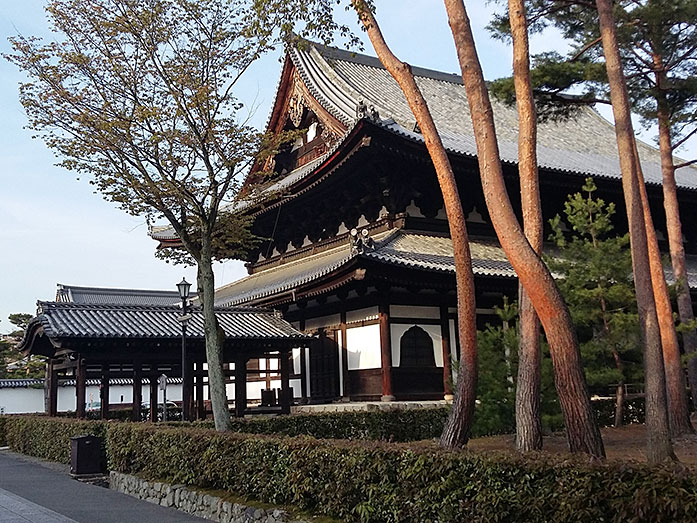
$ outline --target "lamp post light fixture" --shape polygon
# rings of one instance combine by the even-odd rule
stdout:
[[[180,319],[182,327],[182,421],[191,421],[191,374],[188,362],[186,342],[188,321],[191,317],[187,315],[191,284],[183,278],[181,282],[176,285],[182,302],[182,315]]]

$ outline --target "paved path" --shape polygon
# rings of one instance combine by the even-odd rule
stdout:
[[[6,451],[0,451],[0,523],[189,523],[205,521],[170,508],[161,507],[103,488],[79,482],[68,476],[63,466],[39,463],[32,459]]]

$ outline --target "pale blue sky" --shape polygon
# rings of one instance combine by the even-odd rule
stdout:
[[[73,174],[54,166],[56,160],[41,140],[32,140],[30,132],[23,128],[27,120],[18,101],[17,86],[22,79],[15,67],[4,60],[0,60],[0,243],[0,333],[12,330],[6,316],[15,312],[35,312],[36,300],[53,300],[57,283],[90,286],[134,288],[172,289],[184,274],[190,282],[195,282],[195,270],[168,264],[153,257],[155,244],[148,236],[144,220],[127,215],[94,193],[86,180],[76,180]],[[451,72],[459,71],[441,0],[379,0],[378,19],[388,42],[399,57],[415,65]],[[278,53],[260,60],[244,77],[237,95],[254,109],[253,123],[261,128],[265,124],[278,80],[280,66]],[[42,0],[0,0],[0,52],[9,52],[8,37],[16,34],[50,36],[44,14]],[[481,59],[487,80],[510,74],[511,53],[507,45],[489,38],[484,29],[493,9],[481,0],[467,2]],[[240,262],[230,261],[216,267],[217,286],[230,282],[247,273]],[[554,49],[563,50],[564,44],[556,34],[549,33],[533,38],[532,52]],[[351,12],[339,15],[353,24]],[[374,55],[368,42],[365,53]],[[691,152],[697,152],[697,147],[692,143]]]

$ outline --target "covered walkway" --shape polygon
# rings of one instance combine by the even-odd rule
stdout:
[[[205,385],[207,381],[207,371],[202,312],[195,307],[189,315],[185,351],[182,346],[181,308],[175,305],[91,304],[68,302],[38,302],[37,315],[30,323],[19,349],[26,354],[41,355],[48,357],[47,387],[47,413],[57,415],[57,389],[59,379],[76,379],[77,415],[80,419],[85,416],[87,379],[100,380],[101,418],[109,418],[108,390],[112,379],[131,378],[133,385],[132,419],[139,420],[142,397],[142,384],[146,379],[150,384],[150,420],[157,420],[158,378],[162,373],[170,377],[190,377],[183,384],[183,401],[194,418],[204,418],[206,410]],[[216,308],[216,314],[224,334],[224,370],[235,382],[235,414],[242,417],[247,410],[247,376],[251,373],[260,373],[259,369],[248,368],[249,361],[260,358],[277,359],[281,384],[279,412],[289,414],[292,395],[289,383],[291,376],[290,356],[292,348],[305,348],[310,338],[296,330],[272,310],[250,307]],[[301,375],[303,395],[306,377]]]

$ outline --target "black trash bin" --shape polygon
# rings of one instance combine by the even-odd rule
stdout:
[[[261,389],[261,405],[267,407],[271,407],[276,405],[276,393],[275,389]]]
[[[102,438],[91,435],[80,435],[71,438],[71,474],[76,475],[82,475],[99,474],[104,472],[102,454]]]

